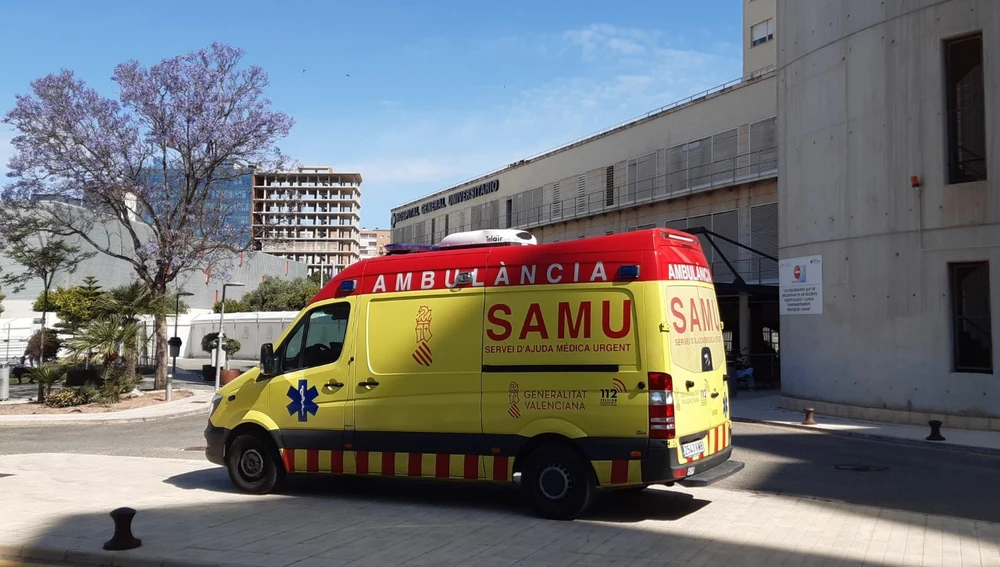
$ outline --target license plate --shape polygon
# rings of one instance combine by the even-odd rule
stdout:
[[[684,458],[690,458],[705,453],[705,440],[700,440],[685,444],[682,445],[682,454]]]

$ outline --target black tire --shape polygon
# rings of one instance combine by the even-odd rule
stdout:
[[[532,507],[538,515],[548,519],[566,521],[576,519],[586,511],[590,504],[596,488],[596,479],[590,464],[567,447],[560,445],[546,445],[539,448],[529,455],[522,472],[522,486],[526,493]]]
[[[283,465],[278,458],[276,449],[273,444],[253,434],[242,434],[233,441],[226,457],[227,469],[231,483],[241,491],[252,494],[265,494],[273,491],[280,485],[285,473]]]

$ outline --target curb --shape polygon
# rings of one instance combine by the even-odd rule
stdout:
[[[731,421],[736,422],[766,425],[790,429],[803,430],[835,436],[852,438],[926,448],[930,448],[958,453],[1000,457],[1000,449],[965,445],[944,445],[940,442],[917,440],[859,432],[851,431],[828,429],[783,422],[748,418],[731,417]]]
[[[195,416],[205,414],[207,415],[210,408],[207,402],[204,407],[167,414],[147,417],[130,417],[122,418],[110,417],[99,419],[54,420],[50,419],[7,421],[0,418],[0,426],[7,427],[25,427],[71,425],[95,425],[141,423],[163,421],[178,418]],[[0,555],[4,549],[0,547]]]

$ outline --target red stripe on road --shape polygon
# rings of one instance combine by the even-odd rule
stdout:
[[[422,453],[409,453],[408,460],[408,474],[412,477],[418,477],[422,476]]]
[[[294,463],[295,463],[294,449],[289,449],[285,448],[287,449],[283,449],[283,458],[286,471],[287,472],[291,473],[295,471]]]
[[[625,484],[628,480],[628,461],[624,460],[614,460],[612,463],[610,483],[613,484]]]
[[[447,454],[437,454],[436,457],[435,478],[449,478],[450,474],[450,456]]]
[[[493,481],[506,481],[509,479],[508,472],[508,457],[504,456],[496,456],[493,461]]]
[[[365,451],[357,451],[356,454],[356,470],[358,475],[367,475],[369,471],[369,452]]]
[[[312,473],[317,473],[319,470],[319,451],[314,449],[306,451],[307,461],[307,472]]]
[[[344,470],[343,463],[344,465],[344,455],[343,451],[339,450],[331,451],[331,465],[330,469],[332,473],[342,474]]]
[[[477,480],[479,477],[479,455],[465,455],[464,464],[464,478],[468,480]]]
[[[384,476],[395,476],[395,452],[382,452],[381,474]]]

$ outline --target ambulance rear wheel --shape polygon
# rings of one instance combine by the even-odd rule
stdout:
[[[572,520],[583,514],[589,506],[596,487],[596,480],[589,464],[570,449],[561,445],[547,445],[539,448],[529,455],[522,472],[522,485],[534,510],[542,517],[555,520]]]
[[[275,489],[282,477],[282,466],[277,459],[277,452],[273,446],[254,434],[242,434],[232,442],[226,458],[228,474],[233,485],[243,492],[254,494],[265,494]]]

